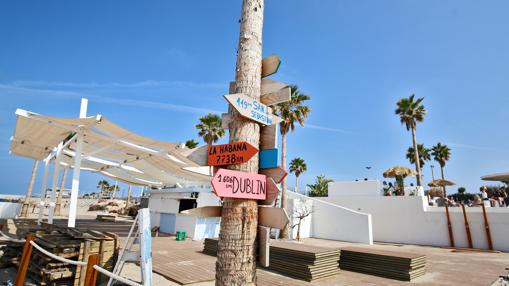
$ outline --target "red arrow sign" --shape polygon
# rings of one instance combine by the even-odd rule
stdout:
[[[220,169],[214,176],[211,182],[213,189],[217,196],[222,197],[238,198],[262,200],[266,200],[266,176],[258,174],[250,173],[225,169]]]
[[[286,170],[285,172],[281,167],[275,167],[277,168],[259,169],[259,173],[267,176],[273,178],[275,182],[279,184],[285,178],[287,174]]]
[[[278,196],[280,190],[279,189],[279,188],[271,177],[267,177],[267,192],[266,199],[263,201],[259,203],[262,205],[272,205]]]
[[[239,164],[247,162],[251,158],[258,152],[258,149],[246,142],[234,142],[234,143],[218,145],[210,146],[208,148],[208,166],[221,166],[233,164]]]

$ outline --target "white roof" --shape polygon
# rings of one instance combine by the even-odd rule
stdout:
[[[203,185],[210,182],[210,177],[202,172],[189,170],[204,170],[200,166],[187,158],[184,153],[189,153],[189,149],[179,147],[178,144],[153,140],[131,132],[117,125],[100,115],[84,118],[59,118],[46,116],[19,109],[16,112],[16,128],[11,144],[11,153],[17,155],[39,160],[45,159],[61,142],[72,137],[81,127],[84,131],[83,152],[81,169],[100,173],[113,179],[136,185],[145,185],[153,187],[159,187],[176,185],[189,186]],[[63,152],[62,165],[73,167],[76,143],[72,142]]]
[[[504,172],[506,173],[498,173],[487,175],[481,177],[482,180],[493,181],[509,182],[509,172]]]

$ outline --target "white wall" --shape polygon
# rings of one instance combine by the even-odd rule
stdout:
[[[380,196],[382,192],[382,183],[378,180],[368,180],[366,181],[362,180],[357,181],[338,181],[332,182],[328,184],[328,197],[333,198],[343,196]]]
[[[301,229],[301,237],[312,237],[361,243],[372,244],[373,239],[371,227],[371,219],[370,215],[352,210],[330,203],[291,192],[286,192],[289,200],[288,209],[289,216],[292,217],[292,209],[302,203],[301,201],[305,200],[307,204],[312,204],[313,213],[304,223]],[[296,234],[296,229],[293,233]]]
[[[0,202],[0,219],[5,219],[14,218],[20,213],[22,204],[18,203],[4,202]]]
[[[340,205],[344,207],[371,214],[373,230],[373,240],[383,242],[402,243],[437,246],[449,246],[449,240],[445,208],[439,207],[428,207],[426,197],[408,196],[372,197],[343,196],[339,198],[320,198],[321,200]],[[496,250],[509,251],[509,208],[487,208],[488,218],[490,225],[493,244]],[[474,248],[488,249],[481,208],[470,208],[466,207]],[[460,207],[450,208],[449,207],[456,247],[468,247],[462,211]]]

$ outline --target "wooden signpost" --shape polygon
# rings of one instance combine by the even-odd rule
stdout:
[[[263,78],[271,75],[276,73],[280,67],[281,61],[277,55],[274,54],[262,59],[262,68],[261,77]]]
[[[216,195],[220,197],[239,198],[261,200],[266,200],[266,176],[258,174],[244,172],[225,169],[219,169],[214,176],[211,182],[213,188]]]
[[[243,116],[247,118],[260,123],[264,125],[271,125],[281,123],[282,119],[274,115],[271,108],[257,100],[240,93],[235,94],[230,94],[224,96],[227,101]]]
[[[273,168],[278,167],[278,149],[276,148],[272,148],[274,149],[269,149],[261,150],[259,154],[259,168],[262,169]]]
[[[261,96],[260,100],[262,103],[270,106],[289,101],[291,98],[291,90],[290,86],[280,90],[276,92],[272,93],[265,94]]]
[[[277,148],[277,126],[279,125],[272,125],[268,126],[261,126],[260,129],[260,142],[259,146],[260,150],[263,150]]]
[[[261,96],[268,94],[277,92],[287,87],[289,85],[288,84],[273,80],[265,78],[261,80]],[[233,93],[235,92],[231,92],[229,93]],[[235,82],[232,83],[235,84]],[[230,84],[231,85],[232,81]]]
[[[221,166],[233,164],[241,164],[246,162],[254,156],[259,150],[247,142],[241,141],[243,142],[235,142],[227,144],[208,146],[208,166]]]
[[[287,173],[287,172],[280,167],[275,167],[277,168],[260,169],[258,173],[263,174],[267,176],[267,177],[271,177],[277,183],[281,183],[284,178],[286,177]]]
[[[276,183],[275,182],[271,177],[267,177],[267,193],[266,198],[264,201],[260,201],[259,204],[262,205],[272,205],[278,196],[280,190]]]
[[[258,217],[259,225],[274,228],[280,229],[284,229],[288,223],[289,219],[285,209],[266,206],[258,206]]]

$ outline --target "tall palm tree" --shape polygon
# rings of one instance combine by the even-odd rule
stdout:
[[[201,136],[206,143],[209,146],[216,142],[225,135],[225,131],[222,127],[222,122],[220,116],[210,113],[207,115],[199,118],[199,123],[195,127],[199,130],[198,135]]]
[[[418,155],[421,169],[425,164],[425,162],[430,160],[431,159],[430,154],[430,149],[426,148],[423,144],[419,144],[417,145]],[[409,161],[411,164],[415,164],[415,152],[413,147],[409,147],[407,150],[406,157]]]
[[[327,178],[323,175],[319,175],[321,176],[317,176],[315,180],[315,184],[310,184],[306,185],[308,186],[310,190],[309,195],[311,197],[327,197],[328,195],[328,184],[334,180],[332,180]]]
[[[431,153],[434,159],[434,160],[438,162],[441,168],[441,173],[442,179],[445,179],[444,174],[444,168],[446,164],[446,163],[450,158],[451,154],[451,150],[447,145],[439,143],[432,147],[432,153]],[[444,196],[446,196],[446,190],[445,185],[443,188],[444,192]]]
[[[417,147],[416,130],[417,123],[423,121],[427,111],[422,104],[423,98],[419,98],[414,101],[415,95],[413,94],[407,98],[400,99],[397,103],[397,107],[394,114],[399,115],[401,123],[406,125],[407,130],[411,130],[412,135],[413,147],[416,152],[414,152],[414,161],[416,169],[417,175],[417,185],[422,187],[422,180],[420,164],[419,157],[419,151]]]
[[[307,171],[307,165],[304,160],[304,159],[297,157],[298,158],[294,158],[290,163],[290,169],[289,167],[290,172],[295,174],[296,181],[295,186],[295,192],[298,193],[298,179],[301,174],[306,171]]]
[[[281,151],[281,166],[283,170],[286,170],[286,160],[287,134],[295,129],[297,123],[303,126],[311,110],[309,106],[304,105],[306,101],[310,99],[310,96],[304,94],[299,91],[297,86],[293,85],[291,88],[291,96],[290,101],[278,104],[275,108],[276,115],[280,116],[283,120],[280,124],[280,131],[282,140]],[[281,208],[286,208],[286,177],[282,182]],[[281,231],[281,238],[288,238],[288,227]]]

